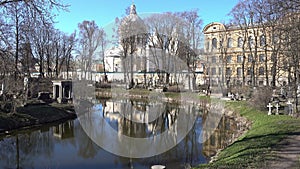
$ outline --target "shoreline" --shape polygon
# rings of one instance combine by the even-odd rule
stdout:
[[[251,129],[252,125],[252,121],[243,116],[241,116],[241,114],[232,109],[227,107],[226,109],[225,107],[225,111],[224,115],[230,118],[234,118],[239,126],[240,127],[236,132],[236,133],[227,145],[222,148],[218,150],[217,150],[216,154],[211,157],[209,162],[206,164],[210,164],[213,163],[218,160],[220,153],[228,147],[232,145],[237,141],[245,134]]]
[[[219,98],[214,98],[205,96],[201,96],[197,94],[192,96],[196,96],[195,97],[183,98],[187,100],[181,100],[183,99],[179,96],[185,92],[179,93],[181,92],[163,92],[164,98],[161,100],[172,103],[177,103],[182,102],[180,103],[196,104],[202,108],[207,110],[208,109],[209,109],[211,103],[211,99],[216,99],[219,101],[224,103],[225,107],[224,106],[224,111],[222,115],[228,118],[232,118],[236,121],[240,128],[239,129],[228,142],[223,148],[218,149],[214,155],[210,157],[209,156],[209,161],[207,164],[213,163],[214,161],[218,159],[219,155],[220,152],[225,149],[229,146],[233,144],[241,137],[247,132],[251,129],[252,121],[243,116],[235,110],[230,107],[226,106],[226,101]],[[144,89],[137,91],[135,89],[131,90],[127,91],[126,90],[127,94],[124,98],[137,99],[149,99],[149,93],[154,91],[148,91]],[[99,98],[106,99],[110,99],[112,98],[112,94],[110,89],[99,89],[96,93],[96,97]]]
[[[267,115],[267,111],[260,111],[246,104],[243,100],[242,102],[229,102],[228,107],[242,116],[251,122],[251,127],[234,142],[229,146],[226,147],[216,155],[215,159],[206,164],[200,164],[192,169],[221,168],[266,168],[270,168],[270,166],[274,166],[274,168],[288,168],[297,165],[299,168],[299,163],[300,155],[296,156],[291,155],[295,151],[290,149],[290,146],[300,146],[300,144],[296,139],[300,139],[299,135],[300,129],[300,119],[285,115]],[[286,153],[285,156],[288,160],[294,162],[288,167],[286,165],[282,159],[281,153]],[[295,143],[296,144],[291,144],[290,138]],[[282,147],[282,142],[286,142],[284,147]],[[300,153],[300,149],[296,151]]]
[[[71,105],[66,105],[68,104],[63,105],[49,104],[30,104],[24,107],[18,107],[16,113],[5,113],[1,112],[0,115],[0,136],[3,135],[9,135],[18,131],[23,130],[29,130],[27,129],[42,127],[42,126],[57,123],[62,123],[69,120],[75,119],[78,117],[77,116],[74,110],[72,110]]]
[[[4,129],[0,126],[0,136],[4,135],[10,135],[14,133],[19,131],[28,130],[41,127],[48,125],[60,123],[77,118],[77,116],[74,109],[73,104],[58,104],[48,104],[25,106],[28,108],[21,109],[20,113],[18,112],[18,116],[23,115],[26,120],[24,125],[20,123],[12,127],[11,125]],[[234,118],[237,122],[240,127],[238,131],[229,139],[227,144],[222,148],[218,149],[214,155],[208,158],[210,159],[208,163],[209,164],[215,161],[218,157],[220,152],[227,147],[231,145],[241,137],[244,133],[248,131],[249,127],[251,124],[249,120],[232,110],[225,106],[225,110],[222,115],[230,118]],[[163,96],[162,100],[167,102],[174,103],[182,103],[195,104],[206,110],[210,107],[211,103],[211,98],[201,96],[197,94],[191,96],[195,97],[184,97],[184,99],[180,98],[183,93],[169,92],[164,92],[160,94],[164,95]],[[146,90],[129,90],[127,94],[122,96],[122,98],[136,99],[141,100],[149,99],[149,95],[150,91]],[[96,98],[108,99],[112,98],[112,94],[110,89],[97,89],[96,94]],[[55,114],[53,116],[53,111],[47,118],[47,114],[42,112],[41,108],[44,109],[46,108],[48,112],[54,110]],[[32,112],[30,112],[30,108],[36,109]],[[0,114],[0,124],[1,122],[1,112]],[[40,116],[44,114],[46,116]]]
[[[225,117],[233,118],[239,123],[236,123],[240,126],[234,136],[228,139],[229,142],[222,148],[218,149],[215,154],[211,156],[209,162],[205,164],[200,164],[192,168],[243,168],[247,167],[258,168],[265,168],[270,165],[277,167],[284,167],[282,160],[279,158],[281,152],[292,153],[288,148],[289,148],[290,143],[283,143],[287,145],[283,148],[281,143],[289,139],[293,141],[295,145],[300,146],[298,142],[300,130],[300,119],[284,115],[276,115],[268,116],[266,112],[257,110],[250,106],[244,101],[222,101],[226,104],[222,113]],[[6,127],[10,130],[3,130],[3,116],[8,116],[8,114],[0,113],[0,137],[13,135],[16,132],[33,129],[45,126],[64,122],[72,119],[76,119],[77,116],[71,104],[42,104],[42,105],[26,106],[23,110],[19,109],[18,113],[9,116],[10,120],[17,118],[17,121],[26,123],[16,128],[9,128],[15,124],[10,124]],[[215,98],[211,97],[204,97],[196,94],[197,98],[191,98],[184,100],[180,97],[181,93],[164,92],[163,101],[171,101],[172,103],[195,104],[209,108]],[[127,98],[132,99],[149,99],[149,91],[143,90],[130,90]],[[99,89],[97,97],[108,99],[112,97],[107,97],[110,90],[104,89],[103,95],[99,95]],[[289,160],[293,161],[292,165],[297,165],[296,162],[300,160],[300,156],[289,156]]]

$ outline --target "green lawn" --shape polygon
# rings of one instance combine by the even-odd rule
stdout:
[[[267,168],[267,160],[276,160],[276,156],[271,152],[272,148],[276,147],[281,140],[289,135],[293,135],[300,131],[300,119],[293,118],[289,116],[283,115],[276,115],[268,116],[267,111],[263,112],[254,109],[247,106],[245,102],[228,102],[227,104],[228,108],[240,113],[240,114],[253,122],[250,130],[235,142],[223,150],[219,155],[216,161],[212,163],[208,164],[203,164],[196,168],[261,168]]]

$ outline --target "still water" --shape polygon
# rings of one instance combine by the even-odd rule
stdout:
[[[211,136],[203,144],[199,139],[207,112],[203,112],[198,106],[190,105],[177,105],[166,103],[162,103],[163,108],[156,111],[164,110],[158,114],[157,120],[150,120],[147,114],[153,113],[150,103],[138,101],[125,100],[119,101],[105,100],[101,100],[87,113],[80,114],[78,119],[65,122],[65,123],[46,126],[32,130],[21,131],[10,136],[0,138],[0,168],[9,169],[21,168],[24,169],[124,169],[150,169],[152,165],[160,164],[165,165],[167,169],[183,169],[203,163],[207,163],[210,157],[215,153],[217,149],[223,148],[234,135],[237,129],[237,125],[233,119],[222,117],[217,128]],[[121,133],[130,136],[147,138],[161,133],[174,125],[179,113],[183,113],[179,110],[190,110],[184,113],[193,113],[196,117],[195,122],[187,136],[182,139],[177,146],[162,154],[146,158],[126,158],[115,155],[103,149],[90,139],[82,127],[80,119],[88,117],[92,117],[94,122],[103,118],[112,128]],[[129,113],[131,117],[130,121],[126,115]]]

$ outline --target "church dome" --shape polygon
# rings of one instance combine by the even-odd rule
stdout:
[[[147,33],[147,27],[144,22],[137,14],[136,9],[136,7],[133,3],[130,8],[130,14],[122,19],[121,23],[119,27],[119,31],[120,37],[121,39],[136,35]]]

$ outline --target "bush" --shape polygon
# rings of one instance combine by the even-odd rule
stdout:
[[[97,88],[111,88],[111,83],[96,83],[95,86]]]
[[[263,110],[267,109],[267,106],[268,104],[271,100],[273,91],[271,87],[260,87],[253,90],[253,94],[249,101],[250,105],[253,106],[258,109]]]
[[[179,86],[175,85],[173,86],[169,86],[166,91],[169,92],[181,92],[182,90],[182,86]]]
[[[252,98],[253,94],[253,88],[249,86],[237,86],[233,88],[229,91],[235,94],[237,93],[242,97],[248,100],[248,99]]]

